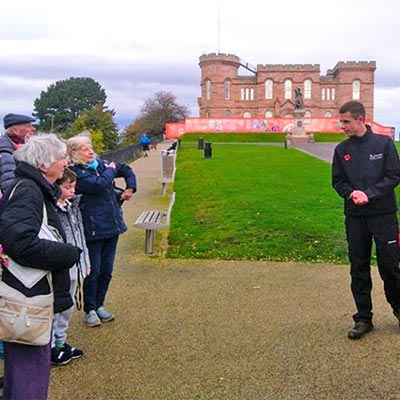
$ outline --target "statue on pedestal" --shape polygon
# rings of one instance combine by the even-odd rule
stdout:
[[[301,90],[300,88],[296,88],[295,91],[295,109],[303,109],[303,99],[302,95]]]

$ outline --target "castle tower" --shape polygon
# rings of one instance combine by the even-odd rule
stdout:
[[[234,55],[218,53],[201,55],[199,64],[201,71],[201,96],[198,100],[200,111],[200,117],[219,117],[224,116],[228,117],[233,115],[226,115],[226,110],[230,108],[230,104],[233,100],[232,91],[233,82],[238,78],[238,71],[240,64],[240,58]]]

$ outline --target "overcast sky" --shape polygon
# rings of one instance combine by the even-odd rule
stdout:
[[[250,1],[226,0],[156,0],[138,1],[116,0],[70,0],[62,2],[51,0],[14,0],[2,2],[0,16],[0,118],[9,112],[32,114],[34,101],[51,83],[71,77],[92,77],[106,90],[108,107],[116,111],[116,120],[121,129],[133,121],[144,101],[160,90],[169,91],[176,95],[179,103],[187,105],[193,116],[198,116],[197,99],[200,95],[200,79],[199,58],[203,53],[220,52],[234,54],[252,64],[303,63],[320,64],[323,75],[339,61],[376,61],[375,86],[375,121],[400,128],[400,53],[398,44],[400,4],[397,0],[337,0],[328,2],[323,0]]]

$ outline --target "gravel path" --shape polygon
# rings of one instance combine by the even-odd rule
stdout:
[[[53,368],[49,399],[172,399],[315,400],[391,400],[400,399],[400,330],[384,299],[381,282],[375,268],[373,269],[375,330],[361,341],[354,342],[347,339],[347,331],[352,325],[351,318],[354,308],[350,293],[348,267],[334,265],[205,260],[169,260],[164,258],[166,232],[161,232],[156,243],[157,255],[150,257],[144,255],[144,232],[131,227],[141,210],[156,207],[167,208],[168,197],[161,197],[161,185],[157,180],[160,168],[160,148],[132,164],[139,181],[139,191],[132,202],[123,206],[130,230],[120,238],[115,273],[106,305],[117,314],[116,320],[97,328],[88,328],[83,324],[81,312],[75,311],[68,340],[72,345],[82,347],[86,355],[64,367]]]

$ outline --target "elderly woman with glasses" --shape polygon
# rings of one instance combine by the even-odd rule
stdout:
[[[28,267],[50,271],[52,276],[54,299],[54,312],[60,312],[71,307],[73,302],[69,292],[69,269],[79,260],[81,249],[65,242],[65,234],[55,208],[58,190],[54,182],[61,177],[67,165],[66,152],[66,145],[53,134],[30,136],[28,141],[15,151],[14,156],[17,163],[14,182],[5,192],[0,207],[0,241],[6,254],[19,264]],[[50,341],[46,346],[32,346],[5,342],[4,386],[3,399],[47,399],[50,370]],[[9,269],[2,267],[1,279],[8,285],[29,297],[51,293],[46,275],[29,289]],[[39,235],[44,216],[44,206],[46,210],[48,225],[57,229],[64,242],[41,239]]]

